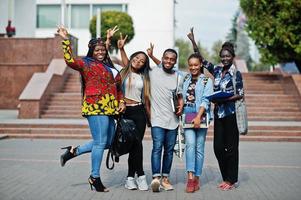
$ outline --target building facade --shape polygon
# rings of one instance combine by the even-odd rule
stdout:
[[[126,12],[132,17],[134,25],[135,35],[133,39],[125,48],[129,54],[139,50],[145,51],[149,46],[150,41],[155,44],[154,54],[160,57],[165,49],[174,47],[174,35],[175,11],[174,0],[85,0],[1,0],[0,9],[0,22],[1,32],[5,32],[5,28],[9,19],[13,20],[13,24],[16,28],[16,37],[53,37],[59,24],[64,24],[68,29],[71,34],[78,38],[78,51],[79,55],[85,55],[87,51],[87,44],[91,37],[89,30],[89,21],[97,12],[97,8],[101,11],[114,10]]]

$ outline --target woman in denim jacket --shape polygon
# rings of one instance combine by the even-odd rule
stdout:
[[[211,63],[203,59],[202,65],[214,76],[214,91],[221,91],[234,94],[232,97],[217,99],[210,100],[215,104],[214,109],[214,152],[218,162],[223,181],[218,186],[222,191],[231,190],[237,186],[238,176],[239,150],[238,148],[239,144],[239,133],[236,120],[235,101],[244,98],[244,92],[242,76],[240,72],[236,68],[233,61],[234,61],[235,53],[233,44],[229,42],[225,42],[222,46],[219,54],[221,62],[221,66],[215,66]],[[191,31],[188,36],[192,43],[195,51],[201,56],[194,38],[193,29]],[[233,84],[233,79],[235,76],[235,86]]]
[[[186,192],[193,192],[199,190],[199,177],[201,176],[204,159],[204,149],[206,136],[207,132],[207,128],[200,128],[201,120],[201,116],[205,113],[210,114],[210,102],[206,97],[211,95],[213,92],[213,84],[212,80],[204,75],[203,70],[201,57],[197,54],[193,54],[188,58],[188,62],[190,74],[186,75],[183,85],[184,112],[184,114],[191,113],[197,113],[196,117],[192,120],[193,128],[184,128],[185,139],[186,147],[186,161],[187,181]]]

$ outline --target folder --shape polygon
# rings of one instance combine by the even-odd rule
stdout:
[[[206,97],[210,100],[208,101],[210,101],[218,99],[222,99],[230,97],[234,95],[234,93],[230,92],[216,91],[218,92],[214,92],[212,95]]]

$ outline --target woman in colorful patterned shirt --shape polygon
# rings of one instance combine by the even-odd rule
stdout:
[[[214,150],[219,166],[223,180],[218,187],[222,190],[230,190],[235,187],[238,180],[238,172],[239,152],[238,148],[239,144],[239,133],[237,125],[235,109],[235,101],[243,98],[244,96],[243,82],[241,73],[237,69],[233,62],[234,61],[235,53],[233,44],[229,42],[225,42],[222,46],[219,54],[222,66],[215,66],[211,63],[203,59],[203,65],[214,77],[214,92],[220,91],[235,94],[230,97],[212,100],[215,106],[214,109]],[[188,35],[188,37],[192,42],[195,52],[201,55],[194,39],[193,28]],[[235,78],[235,86],[233,84],[233,78]],[[236,91],[233,91],[235,87]]]
[[[117,31],[117,28],[109,29],[107,33],[107,42],[105,42],[100,38],[90,40],[88,45],[89,49],[86,57],[82,58],[73,58],[71,50],[71,44],[69,39],[67,30],[63,26],[59,27],[57,32],[63,39],[62,43],[64,54],[64,58],[67,65],[73,69],[79,72],[82,78],[82,90],[83,94],[82,107],[82,115],[87,118],[93,140],[83,145],[76,147],[69,146],[65,147],[66,151],[61,157],[61,165],[64,166],[67,161],[75,157],[85,153],[91,152],[91,174],[88,180],[91,188],[99,192],[106,192],[110,191],[102,184],[100,177],[100,170],[104,149],[108,147],[111,143],[114,135],[115,124],[114,120],[114,116],[125,111],[125,103],[123,99],[123,95],[121,89],[121,78],[118,72],[115,68],[108,54],[107,48],[110,37]]]

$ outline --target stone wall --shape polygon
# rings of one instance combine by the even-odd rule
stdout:
[[[1,47],[0,59],[0,109],[17,109],[19,102],[18,98],[28,82],[32,76],[36,72],[44,72],[52,59],[55,58],[62,58],[63,56],[60,43],[61,40],[57,34],[54,38],[0,38],[0,49]]]

